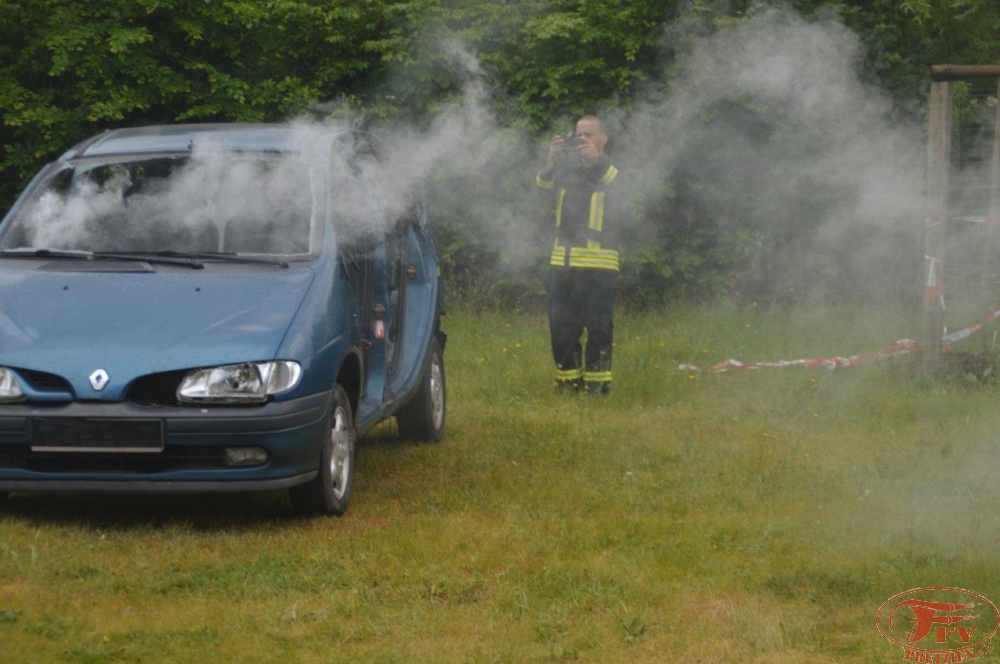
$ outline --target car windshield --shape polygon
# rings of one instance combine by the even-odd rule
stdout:
[[[297,255],[317,252],[322,235],[324,195],[319,171],[303,158],[274,154],[236,154],[218,151],[182,156],[77,160],[52,173],[26,200],[0,240],[0,251],[70,250],[91,252]]]

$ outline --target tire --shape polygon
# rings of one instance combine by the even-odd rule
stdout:
[[[446,418],[446,385],[443,353],[439,340],[434,337],[429,348],[427,366],[420,386],[415,396],[397,412],[396,416],[400,437],[412,440],[438,442],[443,438]]]
[[[326,437],[319,460],[319,474],[311,481],[291,488],[289,492],[293,508],[298,513],[304,515],[320,514],[342,516],[347,508],[353,483],[357,434],[350,402],[344,389],[337,383],[333,392]]]

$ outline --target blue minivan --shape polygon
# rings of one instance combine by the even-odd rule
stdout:
[[[380,141],[369,134],[323,126],[206,123],[111,130],[78,144],[37,174],[0,224],[0,500],[15,492],[213,492],[289,490],[292,507],[300,513],[342,515],[351,496],[357,435],[394,416],[402,437],[439,441],[445,429],[445,340],[439,267],[423,202]]]

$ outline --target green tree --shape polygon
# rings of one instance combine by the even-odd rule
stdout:
[[[84,3],[67,0],[0,0],[0,144],[5,145],[0,161],[0,201],[8,204],[25,179],[45,160],[80,139],[110,126],[181,121],[278,121],[332,99],[354,107],[366,102],[372,82],[382,66],[406,47],[398,20],[405,11],[419,12],[423,0],[372,2],[365,0],[300,0],[197,2],[186,0],[90,0]]]
[[[517,2],[485,3],[472,0],[443,0],[429,13],[434,19],[423,26],[428,36],[424,43],[433,45],[447,34],[464,44],[475,57],[487,83],[495,90],[494,106],[506,126],[522,126],[548,131],[556,118],[569,118],[604,107],[629,105],[642,91],[644,84],[659,77],[664,32],[675,11],[678,0],[524,0]],[[421,52],[425,56],[411,61],[403,96],[423,109],[432,108],[444,92],[457,92],[462,82],[449,76],[450,68],[441,65],[442,53]]]
[[[573,117],[596,109],[624,127],[651,101],[673,94],[682,78],[676,57],[693,42],[734,26],[771,6],[790,6],[809,20],[839,19],[855,32],[865,49],[857,73],[892,96],[887,113],[909,120],[920,119],[926,107],[929,63],[987,64],[1000,60],[1000,7],[992,0],[511,0],[490,3],[477,0],[88,0],[0,0],[0,211],[5,210],[28,177],[67,146],[108,127],[165,122],[283,120],[302,112],[321,116],[343,111],[369,118],[428,127],[453,103],[466,103],[470,87],[504,133],[500,143],[524,141],[493,161],[500,171],[451,173],[476,200],[475,211],[447,202],[436,206],[447,264],[471,286],[484,283],[503,297],[518,298],[518,284],[496,277],[504,257],[493,232],[478,214],[513,220],[537,214],[523,192],[531,186],[523,171],[549,133],[568,130]],[[658,221],[624,275],[636,300],[645,304],[681,297],[709,297],[730,290],[736,276],[767,271],[762,228],[785,212],[762,205],[759,216],[736,227],[719,209],[731,187],[712,186],[708,179],[722,173],[749,192],[760,173],[725,158],[731,146],[719,140],[719,111],[748,130],[747,139],[768,147],[792,139],[782,109],[735,97],[709,109],[688,127],[703,138],[691,147],[703,166],[677,170],[650,186],[637,216]],[[805,241],[809,226],[789,218],[782,240],[791,248]],[[529,295],[539,293],[540,272],[521,271]],[[465,149],[488,151],[489,146],[471,145]]]
[[[996,39],[1000,31],[1000,5],[994,0],[902,0],[900,4],[904,10],[911,14],[916,24],[928,40],[928,57],[936,64],[1000,64],[1000,42]]]

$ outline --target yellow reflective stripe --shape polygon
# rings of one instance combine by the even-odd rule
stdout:
[[[566,257],[567,253],[566,247],[559,245],[557,240],[556,245],[551,254],[550,259],[550,265],[557,267],[566,267],[567,265]]]
[[[564,381],[570,381],[580,379],[583,375],[582,369],[578,368],[565,370],[557,368],[556,375],[557,380]]]
[[[543,189],[552,189],[554,186],[554,179],[543,179],[540,172],[536,176],[536,185]]]
[[[567,264],[566,255],[566,248],[557,244],[550,256],[550,265],[562,267],[563,266],[614,270],[617,271],[621,268],[618,250],[604,249],[590,249],[579,247],[570,247],[569,252],[569,259]]]
[[[603,269],[620,270],[620,265],[619,254],[617,250],[609,249],[588,249],[580,247],[570,247],[569,264],[570,267],[585,267]]]
[[[579,268],[602,269],[616,271],[620,270],[617,260],[597,259],[573,259],[571,258],[569,267]]]
[[[559,228],[561,224],[561,220],[563,205],[565,199],[566,191],[565,189],[560,189],[557,196],[556,211],[556,228]]]
[[[582,377],[584,381],[590,383],[602,383],[611,382],[612,378],[612,373],[609,369],[608,371],[593,372],[589,371],[584,371]]]
[[[589,228],[599,232],[603,230],[605,192],[602,191],[592,192],[590,208]]]
[[[602,183],[609,184],[614,181],[617,177],[619,173],[618,169],[611,164],[602,178]]]

